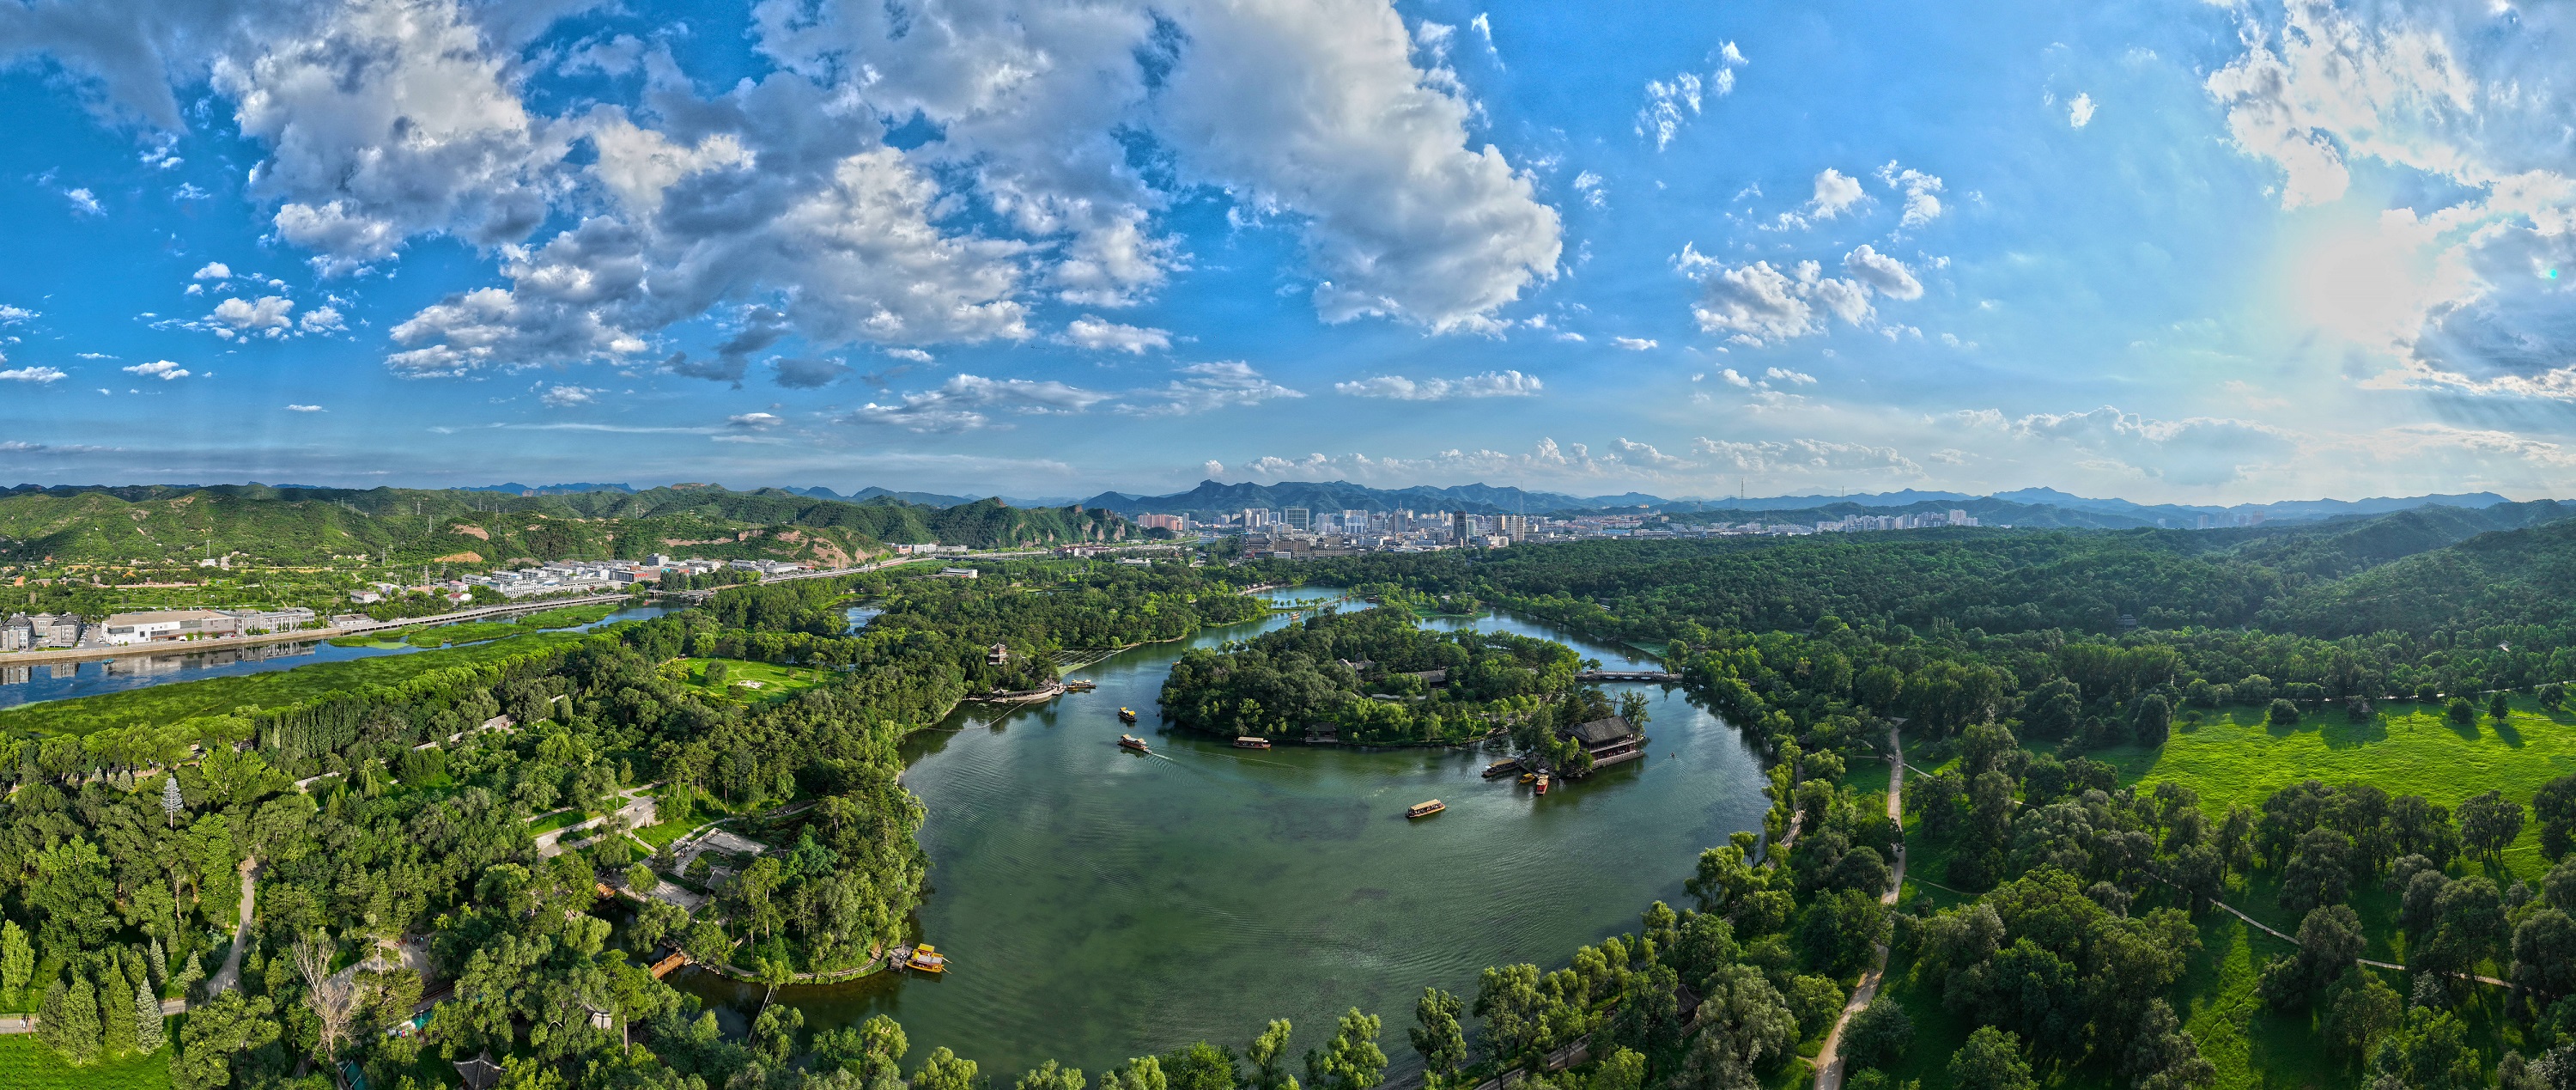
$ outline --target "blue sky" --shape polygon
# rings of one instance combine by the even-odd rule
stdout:
[[[1499,484],[1675,496],[2025,486],[2187,503],[2467,490],[2563,496],[2576,460],[2576,288],[2576,110],[2565,9],[2503,4],[1902,4],[1030,3],[207,2],[0,2],[0,223],[0,476],[40,483],[250,480],[371,486],[572,480],[899,487],[1036,495],[1184,488],[1200,478]]]

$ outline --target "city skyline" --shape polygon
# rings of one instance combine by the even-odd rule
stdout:
[[[700,481],[1056,496],[1183,490],[1204,477],[1701,496],[2028,488],[2186,504],[2491,490],[2517,499],[2566,494],[2575,391],[2576,172],[2567,163],[2566,11],[2495,5],[2009,5],[1973,13],[1846,4],[1604,11],[1450,2],[1020,6],[461,4],[446,0],[0,5],[1,212],[22,256],[0,273],[0,453],[33,484],[267,481],[450,487],[516,480]]]

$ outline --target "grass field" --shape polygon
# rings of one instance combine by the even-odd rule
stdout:
[[[14,1090],[165,1090],[172,1085],[168,1068],[171,1054],[168,1047],[149,1055],[129,1055],[119,1060],[74,1067],[62,1062],[32,1034],[0,1035],[0,1086]],[[175,1021],[170,1032],[176,1034]]]
[[[798,692],[824,683],[834,676],[830,671],[747,661],[687,658],[665,667],[675,673],[684,665],[686,673],[679,679],[700,694],[725,696],[743,703],[764,703],[784,699]],[[718,661],[725,662],[727,669],[727,693],[718,694],[704,682],[707,665]],[[745,682],[756,683],[746,687]]]
[[[530,628],[543,629],[568,628],[596,622],[624,607],[620,604],[606,603],[594,605],[558,608],[517,618],[516,623]]]
[[[413,631],[405,640],[413,646],[427,648],[500,639],[533,632],[534,628],[510,622],[463,622],[454,624],[432,627]]]
[[[479,663],[545,647],[576,642],[587,637],[578,633],[543,633],[457,649],[308,665],[286,670],[175,683],[75,699],[33,703],[0,711],[0,735],[84,734],[104,727],[146,723],[167,723],[198,716],[227,713],[240,705],[280,706],[335,692],[372,685],[397,683],[441,667]]]
[[[582,810],[564,810],[552,814],[542,815],[530,822],[528,828],[532,836],[568,827],[588,819],[589,815]]]
[[[2526,807],[2540,785],[2576,771],[2576,716],[2545,712],[2526,700],[2516,700],[2513,715],[2501,725],[2481,714],[2473,728],[2454,726],[2443,717],[2439,706],[2408,702],[2383,705],[2378,719],[2364,724],[2350,723],[2340,710],[2310,714],[2292,729],[2268,726],[2256,708],[2222,709],[2197,726],[2179,722],[2170,740],[2157,751],[2131,746],[2087,754],[2117,766],[2123,783],[2176,782],[2193,788],[2213,816],[2235,803],[2254,808],[2280,788],[2311,778],[2333,785],[2353,781],[2372,783],[2392,795],[2418,794],[2447,807],[2492,788]],[[2506,867],[2515,875],[2534,880],[2548,868],[2538,854],[2536,822],[2527,822],[2523,834],[2505,854]]]

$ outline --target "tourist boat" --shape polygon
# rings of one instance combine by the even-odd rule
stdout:
[[[1506,775],[1520,768],[1520,762],[1516,759],[1507,759],[1490,764],[1482,774],[1484,778],[1490,779]]]
[[[1121,721],[1132,724],[1138,722],[1138,717],[1136,713],[1123,706],[1119,709],[1118,716]]]
[[[944,955],[939,954],[932,945],[925,943],[914,948],[905,964],[911,969],[934,974],[944,973],[946,967]]]
[[[1150,750],[1145,741],[1132,735],[1122,734],[1118,743],[1120,747],[1132,750],[1136,752],[1149,754]]]
[[[1541,773],[1536,776],[1535,792],[1540,795],[1547,793],[1550,785],[1550,776],[1545,773]]]
[[[1097,689],[1097,682],[1086,680],[1069,680],[1062,683],[1066,690],[1072,692],[1088,692]]]
[[[1233,745],[1237,748],[1264,750],[1272,748],[1272,744],[1268,739],[1252,736],[1241,736],[1234,740]]]
[[[1534,772],[1525,772],[1519,776],[1517,782],[1522,785],[1527,785],[1534,784],[1537,779],[1537,774]]]
[[[1444,811],[1446,806],[1442,801],[1436,799],[1415,804],[1407,808],[1406,815],[1408,819],[1416,819],[1429,816]]]

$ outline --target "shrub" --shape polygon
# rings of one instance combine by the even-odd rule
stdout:
[[[2276,698],[2270,702],[2267,712],[2267,721],[2273,725],[2286,726],[2296,724],[2301,716],[2298,707],[2288,699]]]

